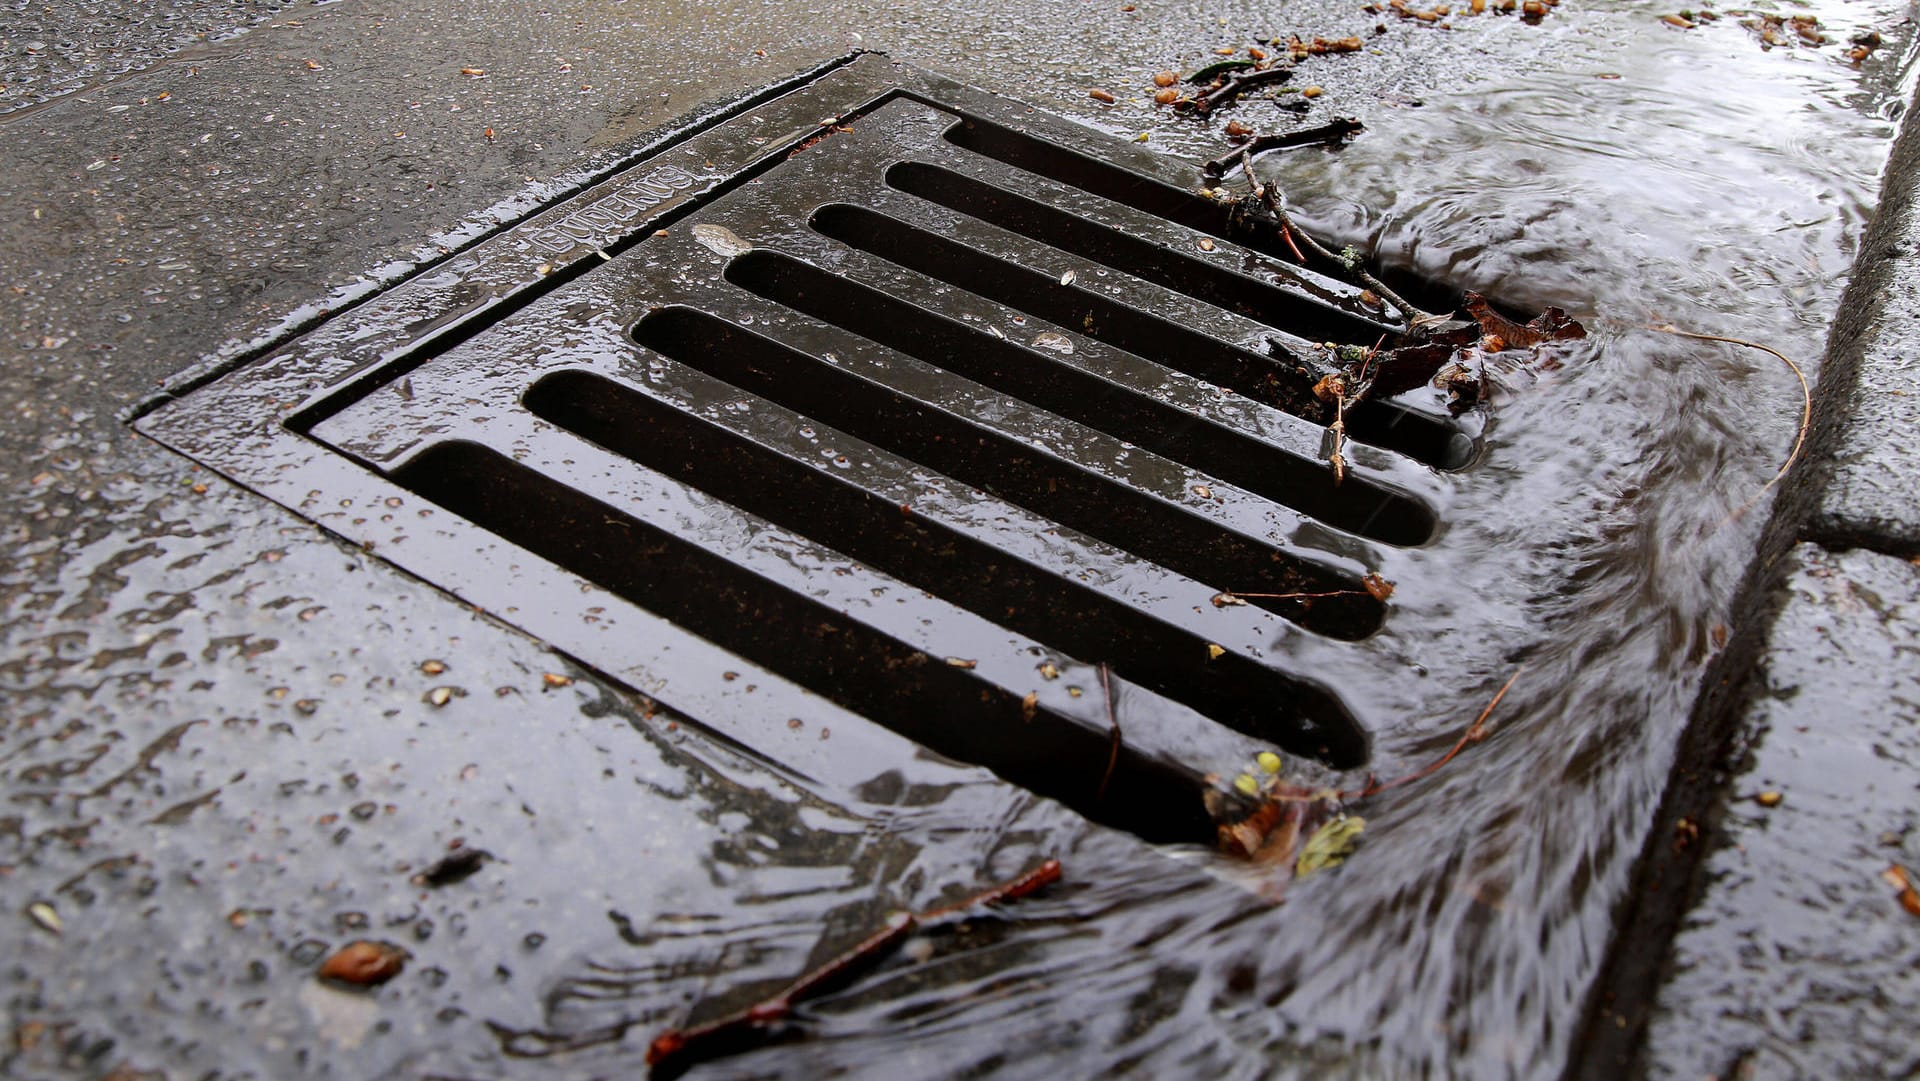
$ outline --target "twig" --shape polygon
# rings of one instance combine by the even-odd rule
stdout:
[[[1326,124],[1284,133],[1261,135],[1221,157],[1209,161],[1202,167],[1206,176],[1217,179],[1225,176],[1238,162],[1243,154],[1249,157],[1272,151],[1310,145],[1337,143],[1364,129],[1364,125],[1356,119],[1338,118]]]
[[[1453,760],[1468,744],[1478,742],[1485,737],[1485,724],[1494,710],[1525,669],[1524,665],[1515,670],[1459,739],[1444,755],[1416,772],[1385,782],[1380,782],[1371,778],[1362,789],[1313,793],[1281,792],[1267,794],[1264,799],[1269,802],[1313,803],[1328,800],[1344,801],[1363,798],[1406,785],[1429,776]]]
[[[1812,416],[1812,403],[1809,383],[1802,368],[1794,361],[1775,349],[1755,342],[1732,337],[1685,331],[1669,325],[1657,325],[1649,329],[1692,339],[1725,343],[1747,347],[1768,353],[1787,365],[1799,382],[1803,397],[1801,418],[1795,442],[1786,459],[1776,472],[1732,517],[1739,517],[1785,476],[1798,459],[1808,438]]]
[[[1122,731],[1118,720],[1111,687],[1109,667],[1103,662],[1098,669],[1110,728],[1110,740],[1109,757],[1100,783],[1096,792],[1096,802],[1102,801],[1117,764],[1118,755],[1122,745]]]
[[[1494,710],[1525,669],[1523,665],[1516,669],[1466,731],[1448,752],[1440,758],[1417,772],[1383,783],[1371,783],[1359,792],[1350,797],[1343,794],[1341,798],[1360,798],[1409,784],[1429,776],[1447,764],[1469,744],[1479,742],[1485,735],[1485,724]]]
[[[1332,473],[1333,484],[1336,488],[1345,480],[1346,464],[1342,451],[1345,440],[1344,413],[1348,397],[1344,392],[1336,396],[1336,417],[1330,428],[1332,439],[1332,447],[1329,456],[1329,463]]]
[[[1064,870],[1058,860],[1050,858],[1023,874],[951,904],[931,908],[920,913],[896,913],[882,927],[846,951],[801,976],[775,994],[744,1009],[700,1025],[663,1032],[652,1041],[645,1056],[649,1067],[699,1052],[704,1047],[710,1049],[727,1038],[765,1034],[790,1016],[796,1003],[874,963],[918,929],[987,904],[1020,899],[1060,879]]]
[[[1285,81],[1292,76],[1291,64],[1283,64],[1268,69],[1228,75],[1223,82],[1194,99],[1192,107],[1195,111],[1204,114],[1231,102],[1240,95],[1264,85]]]
[[[1210,600],[1213,605],[1218,608],[1242,603],[1245,598],[1285,600],[1304,600],[1347,596],[1370,595],[1367,590],[1334,590],[1336,591],[1275,593],[1261,592],[1224,591],[1214,595]]]
[[[1243,147],[1240,153],[1240,164],[1252,188],[1253,193],[1278,222],[1284,233],[1297,234],[1300,241],[1320,259],[1340,266],[1352,273],[1365,287],[1393,304],[1413,326],[1442,321],[1443,317],[1423,310],[1411,304],[1368,272],[1365,268],[1357,263],[1350,266],[1308,234],[1296,228],[1284,207],[1275,186],[1260,183],[1252,168],[1251,154]]]

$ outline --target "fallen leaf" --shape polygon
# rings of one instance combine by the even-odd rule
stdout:
[[[1368,593],[1376,600],[1383,603],[1389,599],[1393,593],[1395,588],[1394,584],[1376,573],[1371,573],[1363,577],[1362,584]]]
[[[45,902],[34,902],[28,906],[27,913],[33,921],[44,929],[56,935],[60,935],[64,928],[63,922],[53,906]]]
[[[1303,878],[1322,869],[1338,865],[1355,850],[1359,836],[1365,829],[1365,820],[1357,815],[1331,819],[1312,834],[1303,847],[1295,867],[1296,877]]]

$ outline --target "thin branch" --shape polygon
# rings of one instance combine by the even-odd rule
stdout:
[[[1448,752],[1439,759],[1419,771],[1388,782],[1371,784],[1351,798],[1359,798],[1406,785],[1429,776],[1447,764],[1470,743],[1476,743],[1485,737],[1485,724],[1495,709],[1525,669],[1524,665],[1516,669],[1466,731]]]
[[[1467,745],[1478,742],[1485,737],[1485,724],[1495,709],[1525,669],[1524,665],[1515,670],[1459,739],[1444,755],[1416,772],[1385,782],[1370,779],[1362,789],[1337,791],[1330,794],[1323,792],[1300,793],[1292,792],[1270,793],[1263,798],[1269,802],[1315,803],[1330,799],[1342,801],[1364,798],[1385,791],[1407,785],[1431,775],[1454,759]]]
[[[766,1034],[790,1016],[795,1004],[877,962],[916,930],[985,905],[1023,898],[1062,878],[1063,870],[1059,860],[1050,858],[1029,871],[955,902],[918,913],[896,913],[879,929],[833,959],[805,973],[777,993],[739,1011],[699,1025],[663,1032],[650,1043],[645,1060],[651,1066],[718,1049],[726,1040]]]
[[[1328,250],[1310,235],[1296,227],[1282,204],[1275,186],[1261,183],[1252,169],[1251,155],[1244,147],[1240,153],[1240,165],[1252,187],[1254,195],[1277,220],[1283,230],[1293,235],[1319,258],[1347,269],[1368,289],[1392,303],[1413,326],[1441,321],[1444,317],[1423,310],[1411,304],[1356,263],[1350,267],[1338,256]]]
[[[1803,369],[1794,361],[1779,351],[1762,344],[1738,338],[1680,330],[1670,325],[1657,325],[1649,329],[1697,340],[1719,342],[1752,348],[1772,355],[1790,368],[1799,382],[1803,397],[1801,418],[1795,442],[1786,459],[1776,472],[1748,502],[1735,512],[1733,517],[1739,517],[1786,475],[1798,459],[1808,438],[1812,417],[1812,403],[1810,387]]]
[[[1284,593],[1225,591],[1213,595],[1210,600],[1214,607],[1220,608],[1243,603],[1245,598],[1284,600],[1303,600],[1350,596],[1371,595],[1365,590],[1335,590],[1320,592],[1290,592]]]
[[[1117,716],[1111,685],[1110,670],[1104,662],[1098,668],[1110,729],[1110,739],[1109,756],[1106,767],[1096,793],[1096,803],[1103,800],[1116,766],[1122,742],[1122,732]]]
[[[1243,94],[1265,85],[1286,81],[1292,74],[1292,64],[1284,63],[1267,69],[1228,74],[1223,81],[1193,99],[1192,110],[1204,114],[1230,103]]]
[[[1216,179],[1222,178],[1238,163],[1242,156],[1253,157],[1270,151],[1305,146],[1337,143],[1364,129],[1364,125],[1358,120],[1347,118],[1337,118],[1327,124],[1276,134],[1258,135],[1242,146],[1206,163],[1203,167],[1204,175]]]

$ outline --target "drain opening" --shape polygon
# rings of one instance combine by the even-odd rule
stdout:
[[[1401,546],[1421,545],[1431,538],[1436,524],[1431,510],[1420,502],[1353,477],[1337,487],[1325,463],[1298,458],[1235,430],[1098,375],[780,253],[758,250],[732,259],[725,271],[728,280],[763,298],[1129,442],[1349,532]],[[666,353],[667,347],[643,341]],[[827,422],[848,431],[848,424]]]

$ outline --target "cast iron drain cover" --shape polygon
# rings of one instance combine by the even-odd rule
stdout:
[[[1471,456],[1475,430],[1433,405],[1373,404],[1349,415],[1349,475],[1336,486],[1308,360],[1328,342],[1369,346],[1399,325],[1374,299],[1288,263],[1280,247],[1198,190],[1179,164],[948,81],[867,55],[706,129],[347,312],[287,347],[153,411],[139,429],[699,721],[804,771],[831,771],[834,754],[796,734],[876,724],[1155,840],[1208,838],[1202,779],[1271,745],[1348,769],[1367,760],[1369,724],[1346,687],[1366,680],[1367,644],[1388,611],[1362,583],[1398,549],[1435,543],[1450,470]],[[1321,596],[1213,604],[1221,591]],[[1110,775],[1112,719],[1125,733]]]

